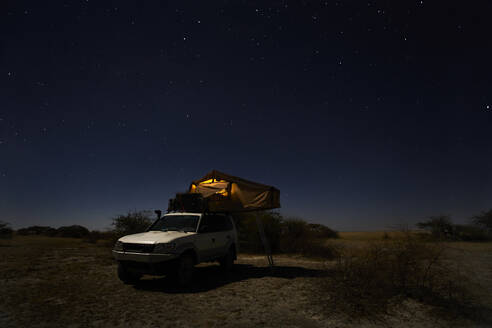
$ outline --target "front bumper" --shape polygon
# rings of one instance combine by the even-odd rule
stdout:
[[[147,263],[157,263],[169,261],[178,258],[178,254],[165,254],[143,253],[128,252],[112,250],[113,255],[116,260],[121,261],[127,261]]]

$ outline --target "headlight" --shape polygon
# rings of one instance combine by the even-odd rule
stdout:
[[[116,251],[123,251],[123,243],[119,241],[118,240],[115,244],[113,249]]]
[[[157,244],[154,249],[154,253],[167,253],[176,249],[176,244],[174,243],[159,243],[161,244]]]

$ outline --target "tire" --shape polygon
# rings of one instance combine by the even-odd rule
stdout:
[[[220,265],[223,270],[227,272],[232,270],[234,263],[234,250],[233,246],[231,246],[228,251],[226,255],[219,260]]]
[[[187,286],[192,282],[194,269],[194,258],[188,254],[183,254],[179,259],[176,266],[174,277],[176,282],[181,286]]]
[[[141,275],[136,273],[129,272],[122,263],[118,263],[118,269],[117,271],[118,277],[123,283],[128,284],[134,284],[138,282],[141,277]]]

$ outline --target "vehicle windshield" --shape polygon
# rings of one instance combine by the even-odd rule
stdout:
[[[153,225],[147,231],[174,231],[195,232],[198,224],[199,216],[197,215],[168,215],[170,216],[165,216],[155,221]]]

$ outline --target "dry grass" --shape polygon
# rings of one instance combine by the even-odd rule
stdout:
[[[389,238],[389,239],[396,238],[400,238],[405,236],[406,232],[402,231],[389,230],[387,231],[363,231],[343,232],[339,232],[339,236],[341,240],[358,241],[368,241],[383,240]],[[424,231],[416,230],[412,231],[410,232],[416,234],[421,234],[425,233]]]
[[[412,299],[421,304],[427,304],[445,320],[471,320],[481,324],[492,324],[492,296],[482,292],[484,286],[492,286],[491,265],[484,266],[483,260],[487,257],[492,259],[492,243],[468,243],[464,242],[448,243],[429,242],[418,233],[412,232],[394,232],[388,237],[382,232],[341,233],[342,240],[335,242],[339,249],[339,258],[331,270],[332,274],[322,281],[322,291],[318,293],[318,297],[324,297],[329,312],[348,314],[348,320],[365,318],[371,320],[377,320],[387,317],[391,310]],[[481,268],[481,272],[477,275],[464,268],[464,264],[475,259],[474,268]],[[468,259],[464,258],[463,252],[468,254]],[[483,284],[475,284],[479,280]],[[476,254],[483,254],[479,258]]]
[[[236,270],[228,276],[223,275],[217,265],[199,264],[194,284],[186,289],[176,288],[167,278],[145,277],[141,283],[135,286],[123,285],[115,275],[116,267],[108,248],[76,239],[41,237],[16,237],[12,240],[0,240],[0,323],[0,327],[58,327],[62,326],[83,327],[214,327],[218,326],[245,327],[257,326],[280,327],[323,327],[330,326],[347,327],[352,325],[344,317],[326,310],[327,301],[320,294],[319,286],[333,277],[337,263],[333,261],[319,261],[297,256],[275,256],[277,267],[272,273],[262,255],[252,256],[240,255]],[[449,322],[435,317],[429,313],[435,306],[424,303],[404,301],[397,307],[398,311],[385,315],[385,320],[392,326],[406,327],[447,326]],[[466,249],[451,249],[450,257],[474,266],[474,271],[478,270],[478,264],[483,265],[474,279],[481,283],[478,289],[485,301],[490,296],[485,291],[490,289],[492,283],[489,279],[492,268],[491,253],[470,243],[452,244]],[[456,325],[473,326],[476,322],[460,318]],[[356,326],[372,326],[370,321],[361,321]],[[349,247],[350,241],[345,240],[345,247]]]

